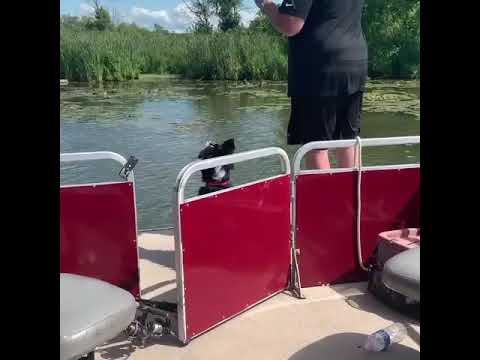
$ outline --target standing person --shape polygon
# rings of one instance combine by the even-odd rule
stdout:
[[[291,114],[288,129],[288,144],[302,144],[313,141],[347,139],[355,138],[360,132],[363,93],[367,76],[368,62],[367,46],[362,29],[361,22],[364,0],[285,0],[279,7],[270,0],[255,0],[258,7],[266,15],[277,30],[289,37],[288,66],[288,95],[291,99]],[[311,152],[307,158],[307,165],[311,168],[330,168],[328,150],[317,150]],[[354,167],[354,148],[350,147],[336,150],[337,162],[340,167]]]

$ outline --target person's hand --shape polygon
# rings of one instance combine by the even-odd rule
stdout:
[[[263,9],[266,3],[271,3],[274,1],[272,0],[255,0],[255,2],[257,6],[260,10],[264,10]]]

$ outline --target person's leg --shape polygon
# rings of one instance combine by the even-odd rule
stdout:
[[[336,139],[354,139],[360,134],[363,92],[358,92],[338,101],[337,109],[337,118]],[[336,154],[337,162],[339,167],[355,167],[359,159],[355,159],[355,149],[353,146],[348,148],[340,148],[336,150]]]
[[[330,168],[330,164],[329,159],[328,150],[314,150],[310,152],[309,152],[306,157],[306,164],[309,170],[310,169],[328,169]]]
[[[331,140],[335,129],[336,104],[335,98],[329,97],[292,97],[291,102],[291,115],[288,130],[287,140],[288,144],[304,144],[313,141]],[[308,169],[330,169],[330,164],[328,150],[313,150],[306,155],[305,162]]]
[[[334,97],[316,97],[311,102],[309,108],[310,120],[311,118],[309,133],[315,135],[315,141],[325,141],[332,140],[334,135],[336,120],[336,102]],[[326,149],[311,150],[307,155],[307,166],[311,169],[330,169],[329,151]]]
[[[349,147],[347,148],[340,148],[336,149],[336,155],[338,167],[343,168],[347,168],[356,166],[355,165],[355,151],[354,147]]]

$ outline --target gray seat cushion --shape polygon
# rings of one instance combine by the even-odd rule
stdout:
[[[136,302],[133,296],[126,291],[103,281],[73,274],[60,274],[60,360],[68,360],[75,359],[93,350],[98,346],[115,337],[127,328],[134,319],[136,311]]]
[[[420,302],[420,246],[400,253],[391,258],[385,263],[382,275],[382,280],[386,287],[407,297]]]

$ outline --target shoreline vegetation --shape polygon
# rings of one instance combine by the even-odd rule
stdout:
[[[217,30],[208,24],[196,23],[187,33],[171,33],[157,25],[151,30],[131,24],[113,24],[109,13],[96,2],[94,17],[80,17],[60,16],[60,77],[71,82],[90,82],[97,83],[138,79],[141,74],[173,75],[188,79],[248,81],[275,81],[287,79],[287,38],[276,33],[265,18],[259,14],[246,28],[238,22],[221,22]],[[420,79],[420,39],[419,0],[366,0],[364,18],[364,30],[369,47],[369,78],[374,79]],[[209,3],[215,0],[196,0],[189,3]]]

